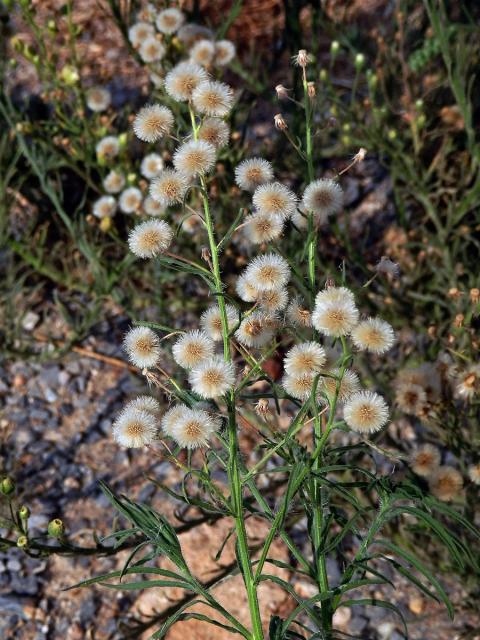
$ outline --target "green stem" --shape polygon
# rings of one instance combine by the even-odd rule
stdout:
[[[305,68],[304,66],[303,71],[304,104],[306,135],[306,157],[309,182],[313,182],[314,178],[313,155],[312,132],[311,124],[312,120],[312,110],[311,99],[308,93],[308,85]],[[316,252],[317,244],[317,233],[314,227],[313,212],[308,212],[308,235],[309,239],[308,250],[308,276],[310,288],[311,301],[313,305],[315,293]]]

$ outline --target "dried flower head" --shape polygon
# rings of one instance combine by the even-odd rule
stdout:
[[[226,362],[221,356],[213,356],[213,357],[201,363],[190,372],[189,381],[192,387],[193,391],[203,398],[216,398],[225,394],[235,384],[235,370],[232,362]]]
[[[320,224],[326,222],[329,216],[337,213],[341,210],[343,201],[343,193],[341,188],[335,180],[327,179],[319,179],[309,184],[306,188],[303,195],[302,204],[306,212],[312,212]]]
[[[277,311],[283,310],[286,306],[288,302],[288,292],[286,288],[279,289],[275,289],[266,291],[260,291],[257,300],[260,309],[271,314]]]
[[[318,331],[328,336],[337,337],[348,335],[358,322],[358,310],[355,305],[352,293],[344,287],[329,287],[317,295],[314,310],[312,316],[312,324]]]
[[[258,244],[267,243],[280,237],[283,231],[284,223],[280,217],[262,213],[257,213],[247,217],[245,221],[244,234],[248,241],[253,244]]]
[[[294,398],[304,401],[310,397],[312,393],[316,374],[310,373],[304,373],[299,375],[285,375],[282,381],[282,385],[287,393]]]
[[[274,115],[274,124],[275,128],[281,131],[288,129],[288,125],[283,116],[281,113],[279,113]]]
[[[165,207],[160,203],[156,201],[150,196],[149,196],[144,199],[143,204],[143,208],[146,214],[150,216],[157,217],[163,215],[165,212]]]
[[[189,410],[187,406],[182,404],[177,404],[170,408],[164,415],[161,421],[161,427],[163,434],[169,437],[173,437],[173,433],[176,426],[180,421],[183,414],[185,410]]]
[[[155,21],[158,31],[166,35],[171,35],[177,32],[184,23],[185,17],[182,12],[175,8],[168,8],[159,12]]]
[[[459,497],[463,486],[463,480],[461,475],[457,470],[450,466],[440,466],[429,478],[429,484],[430,492],[437,498],[442,501],[451,501]]]
[[[120,414],[115,421],[113,425],[113,437],[120,445],[130,448],[137,448],[151,443],[157,437],[157,420],[153,413],[132,407],[127,406]]]
[[[117,156],[120,150],[120,143],[118,137],[112,136],[106,136],[99,141],[96,146],[96,153],[99,158],[105,159],[109,159],[113,158]]]
[[[425,412],[427,407],[427,395],[423,387],[417,384],[407,382],[398,385],[396,388],[395,401],[399,408],[404,412],[411,415],[415,415],[419,416]]]
[[[131,251],[137,256],[141,258],[151,258],[166,251],[169,247],[173,238],[173,231],[167,223],[161,220],[148,220],[138,225],[137,225],[130,231],[128,239],[128,244]]]
[[[363,434],[367,434],[375,432],[379,430],[385,425],[388,420],[389,414],[388,407],[381,395],[368,391],[360,391],[350,396],[345,403],[343,413],[346,424],[353,430]]]
[[[224,39],[225,40],[220,40],[215,43],[215,49],[214,64],[217,66],[226,66],[232,61],[236,54],[235,44],[232,41]]]
[[[296,376],[308,373],[316,374],[320,372],[326,361],[326,355],[322,346],[315,342],[311,341],[294,345],[287,353],[284,360],[284,368],[288,375]]]
[[[106,110],[110,105],[111,101],[111,97],[110,92],[106,89],[102,87],[94,87],[87,91],[86,98],[86,102],[89,109],[94,112],[101,112]]]
[[[186,369],[191,369],[197,366],[214,355],[215,345],[213,341],[202,331],[195,330],[183,334],[175,343],[172,348],[172,354],[177,364]]]
[[[125,178],[123,174],[115,170],[111,170],[103,180],[103,187],[107,193],[115,194],[121,192],[125,185]]]
[[[172,426],[171,435],[180,447],[184,447],[190,449],[206,446],[213,433],[219,430],[220,426],[220,422],[205,410],[199,409],[191,409],[186,407],[178,416]]]
[[[297,203],[297,199],[294,193],[284,185],[278,182],[273,182],[258,186],[255,191],[252,198],[253,204],[259,214],[277,216],[285,220],[290,218],[296,209]]]
[[[150,396],[145,395],[141,395],[129,402],[126,407],[148,412],[157,415],[160,413],[160,405],[158,401],[154,398]]]
[[[142,175],[149,180],[150,180],[156,177],[160,174],[164,167],[163,159],[159,154],[155,153],[150,153],[143,158],[141,164],[140,170]]]
[[[174,122],[174,118],[172,112],[166,107],[157,104],[153,104],[142,108],[136,116],[133,125],[133,129],[136,135],[140,140],[151,143],[158,141],[162,137],[170,132]]]
[[[235,334],[236,339],[243,345],[247,347],[252,347],[259,348],[271,342],[272,338],[274,337],[277,326],[277,322],[275,317],[260,310],[256,310],[243,319]]]
[[[288,283],[290,276],[290,268],[286,260],[282,256],[272,253],[256,256],[248,265],[244,274],[247,280],[258,292],[284,288]]]
[[[160,343],[157,334],[151,329],[147,327],[136,327],[129,330],[125,336],[123,344],[131,362],[136,366],[142,369],[154,367],[158,362],[160,355]]]
[[[295,326],[302,327],[311,327],[311,313],[305,305],[304,300],[300,296],[296,296],[289,304],[286,311],[286,315],[289,322]]]
[[[188,187],[188,180],[184,175],[171,169],[165,169],[158,177],[153,180],[150,186],[150,196],[165,207],[182,202]]]
[[[112,217],[115,215],[117,207],[117,202],[114,197],[109,195],[110,196],[103,196],[99,198],[94,202],[93,207],[93,215],[100,219],[103,218]]]
[[[142,43],[150,37],[153,37],[155,32],[154,27],[150,24],[146,22],[137,22],[129,28],[128,35],[130,41],[133,47],[137,49],[140,47]]]
[[[480,464],[474,464],[469,466],[468,470],[468,474],[470,479],[474,484],[479,485],[480,485]]]
[[[131,214],[136,212],[140,210],[142,204],[143,198],[142,192],[138,188],[134,187],[129,187],[122,192],[119,199],[119,206],[122,212],[127,214]]]
[[[199,175],[203,175],[212,169],[215,163],[216,155],[215,147],[209,143],[202,140],[191,140],[178,147],[173,157],[173,162],[177,171],[189,177],[193,177]]]
[[[424,477],[428,477],[432,475],[435,470],[440,466],[440,451],[434,446],[430,444],[425,444],[420,447],[411,453],[410,458],[410,464],[414,472],[418,475]]]
[[[207,39],[200,39],[194,44],[190,50],[190,57],[193,62],[204,67],[208,67],[212,64],[215,53],[215,46],[213,42]]]
[[[260,158],[253,158],[242,161],[235,169],[235,180],[237,184],[242,190],[253,191],[260,185],[272,181],[274,176],[273,169],[271,163],[264,159]]]
[[[188,62],[181,62],[172,69],[165,77],[165,90],[171,97],[178,101],[186,101],[191,99],[193,92],[199,85],[207,80],[208,76],[207,72],[200,66],[194,63]]]
[[[200,318],[200,324],[204,331],[210,339],[216,342],[219,342],[223,340],[223,336],[221,316],[219,307],[215,304],[210,307],[203,312]],[[228,330],[231,331],[236,325],[238,321],[238,313],[234,306],[226,304],[226,310]]]
[[[147,63],[158,62],[165,56],[166,50],[162,42],[158,40],[155,36],[148,36],[140,45],[139,50],[139,54],[143,61]]]
[[[384,274],[393,279],[398,278],[400,273],[400,269],[399,265],[391,260],[387,256],[382,256],[382,257],[375,267],[375,270],[379,273]]]
[[[278,99],[287,99],[288,97],[288,91],[284,85],[280,84],[277,84],[275,88],[276,94]]]
[[[224,83],[217,81],[203,81],[193,90],[192,97],[193,104],[197,112],[210,116],[217,116],[222,117],[227,115],[232,107],[233,103],[233,92],[230,86]]]
[[[202,123],[198,132],[199,139],[204,141],[212,145],[217,149],[219,149],[227,145],[229,141],[230,130],[228,125],[221,118],[205,118]]]
[[[295,65],[305,68],[311,61],[312,63],[313,57],[306,50],[302,49],[300,50],[299,50],[297,55],[293,57],[293,58]]]
[[[140,8],[136,15],[137,20],[145,22],[153,22],[155,18],[156,14],[156,10],[155,6],[151,3],[147,3],[146,5]]]
[[[358,375],[353,371],[349,369],[346,369],[340,383],[338,393],[338,399],[342,402],[344,402],[354,394],[360,391],[360,381]],[[339,368],[335,368],[327,372],[336,377],[322,376],[322,387],[327,399],[333,399],[337,391],[337,386],[341,371]]]
[[[393,329],[389,323],[379,318],[369,318],[369,319],[359,322],[355,328],[351,332],[352,341],[359,350],[366,350],[378,354],[382,354],[388,351],[393,345],[395,341],[395,335]]]

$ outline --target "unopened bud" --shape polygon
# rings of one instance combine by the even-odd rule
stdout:
[[[62,520],[57,518],[50,521],[47,528],[48,534],[52,537],[59,539],[63,537],[65,532],[65,528],[64,524]]]
[[[277,129],[281,130],[285,130],[289,127],[288,126],[282,115],[283,114],[276,114],[274,117],[274,124]]]
[[[397,133],[394,129],[390,129],[387,134],[388,138],[393,141],[397,138]]]
[[[288,92],[286,88],[281,84],[277,84],[279,85],[276,85],[275,89],[277,96],[278,99],[284,99],[288,98]]]
[[[340,50],[340,43],[337,41],[335,40],[331,42],[330,50],[332,57],[336,57]]]
[[[324,83],[328,80],[328,72],[327,70],[322,68],[319,73],[319,77],[321,82]]]
[[[1,493],[6,496],[10,496],[15,490],[15,484],[13,480],[9,477],[8,476],[3,478],[0,482],[0,493]]]
[[[365,58],[364,54],[360,53],[359,53],[355,55],[354,65],[357,72],[361,70],[363,67],[365,63]]]
[[[20,519],[26,521],[30,516],[30,511],[28,507],[24,505],[19,509],[18,515],[19,514]]]
[[[27,536],[23,535],[22,535],[17,539],[17,543],[16,543],[18,548],[24,548],[28,547],[28,540]]]
[[[99,225],[100,230],[105,233],[109,231],[111,229],[112,225],[112,218],[108,216],[101,219]]]

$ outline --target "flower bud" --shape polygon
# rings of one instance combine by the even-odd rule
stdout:
[[[328,71],[325,69],[321,69],[319,75],[320,81],[324,83],[328,80]]]
[[[103,218],[100,221],[99,227],[101,231],[105,233],[109,231],[111,229],[112,225],[112,218],[108,216]]]
[[[22,505],[24,506],[20,507],[18,514],[21,520],[24,521],[28,520],[28,519],[30,516],[30,510],[26,505]]]
[[[332,57],[336,57],[338,54],[340,50],[340,43],[337,41],[335,40],[331,42],[330,51]]]
[[[0,493],[1,493],[6,496],[10,496],[15,490],[15,484],[13,480],[9,477],[8,476],[3,478],[0,482]]]
[[[48,523],[47,531],[50,536],[59,539],[63,537],[65,532],[65,527],[63,522],[60,518],[55,518]]]
[[[60,72],[60,76],[67,86],[72,86],[78,83],[79,79],[79,75],[77,71],[73,66],[69,65],[65,65]]]
[[[387,134],[388,138],[388,139],[393,141],[396,140],[397,136],[397,132],[393,129],[390,129]]]
[[[417,99],[415,102],[415,108],[419,111],[421,111],[423,109],[424,105],[424,103],[422,99]]]
[[[22,535],[17,539],[17,543],[16,543],[18,548],[27,548],[29,543],[28,544],[28,540],[27,536],[23,535]]]
[[[363,67],[365,63],[365,58],[364,54],[360,53],[357,53],[355,57],[354,64],[356,71],[359,72]]]

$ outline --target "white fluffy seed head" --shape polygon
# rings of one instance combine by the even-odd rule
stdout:
[[[115,215],[117,207],[117,203],[116,199],[112,196],[108,195],[109,196],[103,196],[99,198],[94,202],[93,207],[93,215],[99,218],[113,217]]]
[[[160,405],[158,401],[154,398],[150,396],[145,395],[141,395],[129,402],[126,406],[127,407],[148,412],[153,414],[158,415],[160,411]]]
[[[461,474],[453,467],[445,465],[435,470],[429,478],[429,488],[431,493],[437,498],[442,501],[451,501],[459,497],[463,486],[463,479]]]
[[[191,47],[197,40],[204,38],[213,39],[214,35],[212,31],[208,28],[202,25],[194,23],[187,23],[182,26],[179,30],[177,35],[180,41],[185,44],[187,48]]]
[[[287,187],[281,183],[277,182],[270,182],[272,183],[263,184],[257,187],[253,195],[252,202],[258,213],[280,217],[281,219],[286,220],[292,216],[296,210],[297,202],[296,195]]]
[[[221,118],[206,118],[201,125],[198,133],[199,139],[209,143],[217,149],[219,149],[227,145],[229,141],[230,130],[228,125]]]
[[[395,401],[398,407],[407,414],[421,416],[426,411],[428,404],[427,395],[423,387],[418,384],[406,382],[398,384],[396,388]]]
[[[177,32],[179,28],[183,25],[185,18],[184,14],[176,8],[167,8],[158,13],[155,23],[158,30],[165,35],[171,35]]]
[[[143,158],[141,164],[140,170],[142,175],[149,180],[150,180],[156,177],[160,174],[164,167],[164,163],[162,158],[159,154],[155,153],[150,153]]]
[[[341,402],[345,401],[355,393],[359,392],[361,387],[359,378],[357,374],[351,370],[345,370],[339,387],[338,398]],[[329,374],[336,377],[322,376],[321,386],[327,399],[333,399],[335,395],[338,381],[341,371],[337,368],[328,371]]]
[[[258,292],[284,288],[288,283],[290,276],[290,269],[286,260],[280,256],[271,253],[261,255],[254,258],[248,265],[244,273],[247,282],[253,286]]]
[[[229,40],[220,40],[215,43],[215,47],[214,64],[217,66],[226,66],[232,61],[236,54],[235,46],[233,42]]]
[[[297,296],[287,305],[286,316],[288,321],[295,326],[302,327],[311,327],[311,313],[305,305],[305,301],[301,297]]]
[[[339,212],[341,210],[343,201],[343,193],[341,188],[335,180],[327,179],[319,179],[309,184],[306,188],[303,195],[302,204],[306,212],[313,213],[320,224],[326,222],[329,216]]]
[[[379,318],[370,318],[358,323],[351,333],[351,337],[356,347],[360,350],[366,350],[378,354],[382,354],[388,351],[393,345],[395,341],[395,335],[393,329],[389,323]]]
[[[192,94],[192,99],[195,110],[199,113],[204,115],[222,117],[227,115],[231,109],[233,104],[233,92],[230,86],[224,83],[217,81],[203,81],[195,88]]]
[[[186,101],[191,99],[193,91],[203,82],[208,79],[208,74],[202,67],[194,63],[188,62],[181,62],[172,69],[165,77],[165,89],[168,94],[177,101]]]
[[[221,317],[220,311],[218,305],[213,305],[205,310],[200,317],[200,324],[203,330],[212,341],[219,342],[223,340],[223,335]],[[238,313],[234,306],[227,304],[226,306],[226,310],[228,329],[230,331],[235,327],[238,321]]]
[[[147,63],[151,63],[160,61],[164,56],[166,52],[165,46],[154,36],[148,36],[140,45],[139,50],[139,54],[143,61]]]
[[[141,258],[152,258],[166,251],[169,247],[173,238],[173,232],[169,225],[164,221],[160,220],[149,220],[137,225],[130,231],[128,239],[128,244],[131,251],[137,256]]]
[[[143,208],[146,214],[153,217],[157,217],[163,215],[165,212],[165,207],[160,203],[156,201],[150,196],[149,196],[144,199]]]
[[[312,325],[320,332],[325,335],[335,337],[346,336],[351,332],[358,322],[359,313],[357,308],[354,303],[353,298],[345,288],[340,288],[332,287],[317,295],[315,306],[312,315]]]
[[[166,412],[162,418],[161,423],[161,427],[163,434],[169,437],[173,437],[173,432],[176,426],[180,420],[185,410],[189,410],[187,406],[182,404],[177,404],[172,407]]]
[[[224,395],[235,384],[235,370],[232,362],[226,362],[221,356],[214,356],[192,369],[188,378],[194,392],[205,399],[216,398]]]
[[[94,87],[87,91],[86,98],[86,102],[89,109],[94,112],[101,112],[106,110],[110,105],[111,101],[111,97],[110,92],[106,89],[102,87]]]
[[[173,438],[181,448],[195,449],[207,445],[210,438],[220,427],[220,421],[204,410],[185,408],[178,416],[173,425],[171,434]]]
[[[410,464],[413,471],[418,475],[424,477],[428,477],[440,466],[440,452],[438,448],[430,444],[425,444],[413,451],[410,456]]]
[[[190,59],[195,63],[204,67],[208,67],[212,64],[215,53],[215,46],[213,42],[207,39],[200,39],[194,44],[190,50]]]
[[[115,170],[111,170],[103,180],[103,187],[107,193],[115,194],[121,192],[125,185],[125,178],[123,174]]]
[[[294,398],[304,401],[310,397],[312,393],[315,378],[315,374],[311,373],[305,373],[298,375],[285,375],[282,381],[282,385],[287,393]]]
[[[382,396],[370,391],[361,391],[351,395],[345,403],[343,413],[346,424],[353,430],[362,434],[369,434],[378,431],[387,423],[389,415],[388,407]]]
[[[242,190],[253,191],[259,186],[272,181],[274,176],[273,169],[271,163],[264,159],[260,158],[253,158],[242,161],[235,169],[235,180],[237,184]]]
[[[127,406],[120,414],[115,421],[113,425],[113,437],[120,445],[130,448],[137,448],[151,443],[157,437],[157,420],[153,413],[133,407]]]
[[[151,24],[142,21],[136,23],[129,28],[128,35],[130,41],[133,47],[137,49],[141,46],[142,43],[150,37],[153,37],[155,32],[154,28]]]
[[[120,150],[120,143],[118,137],[114,136],[106,136],[99,141],[96,146],[96,153],[99,158],[108,160],[117,156]]]
[[[154,367],[158,362],[160,355],[160,343],[157,334],[151,329],[147,327],[136,327],[129,330],[125,336],[123,345],[131,362],[136,366],[142,369]]]
[[[468,474],[470,479],[474,484],[479,485],[480,485],[480,464],[476,464],[470,465],[468,469]]]
[[[161,137],[169,133],[174,123],[174,118],[172,112],[167,107],[157,104],[144,106],[136,116],[133,123],[133,129],[135,134],[140,140],[151,143],[158,141]]]
[[[213,168],[216,158],[216,154],[215,147],[209,143],[202,140],[191,140],[178,147],[173,157],[173,163],[177,171],[188,177],[193,177],[198,175],[202,175],[208,172]]]
[[[215,345],[213,341],[202,331],[195,330],[183,334],[175,343],[172,348],[172,354],[177,364],[186,369],[191,369],[197,366],[214,355]]]
[[[254,302],[258,299],[259,293],[258,289],[251,284],[245,273],[238,277],[235,285],[236,291],[238,295],[243,301],[248,302]]]
[[[321,345],[315,342],[311,341],[294,345],[287,353],[284,360],[284,368],[288,375],[297,376],[307,373],[311,373],[316,374],[320,372],[324,366],[326,361],[326,356],[325,351]]]
[[[256,310],[243,319],[235,334],[236,339],[244,346],[249,347],[260,348],[271,342],[275,334],[278,325],[278,321],[275,317],[260,310]]]
[[[260,292],[257,299],[258,305],[261,310],[270,314],[275,312],[282,311],[286,306],[288,302],[288,292],[286,288],[282,288],[280,289],[276,289]]]
[[[244,229],[244,235],[250,243],[255,244],[267,243],[280,237],[283,231],[284,224],[282,219],[277,216],[272,216],[269,214],[261,213],[257,213],[247,217],[245,221],[246,225]]]
[[[127,214],[131,214],[136,212],[140,210],[142,204],[143,198],[142,192],[138,188],[134,187],[129,187],[122,192],[119,199],[119,206],[122,212]]]
[[[150,196],[165,207],[182,202],[188,187],[188,180],[183,174],[171,169],[165,169],[158,177],[153,180],[150,186]]]

